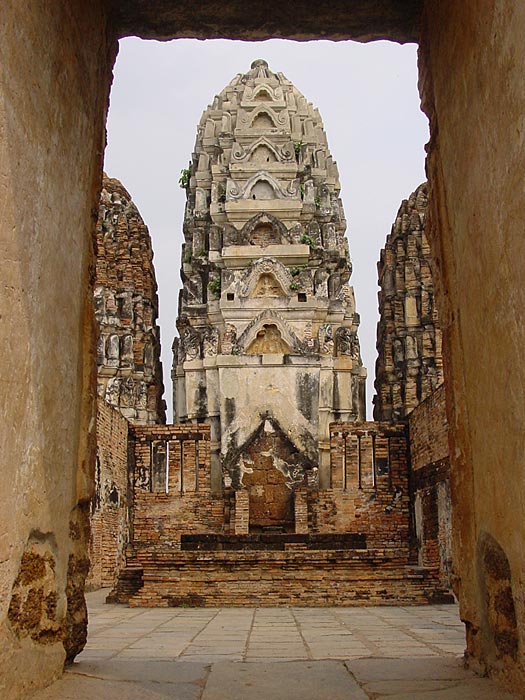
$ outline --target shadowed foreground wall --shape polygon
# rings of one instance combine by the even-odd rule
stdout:
[[[97,409],[97,448],[95,472],[95,492],[91,502],[91,535],[89,545],[90,570],[86,582],[86,587],[90,590],[113,585],[120,568],[124,563],[125,549],[128,539],[128,435],[129,423],[118,411],[99,399]]]
[[[432,138],[427,165],[430,187],[430,239],[438,285],[439,318],[443,333],[447,411],[451,434],[451,484],[454,542],[462,620],[466,621],[468,656],[513,688],[523,688],[525,627],[525,541],[524,532],[525,454],[525,325],[524,260],[525,162],[524,153],[525,75],[522,68],[525,61],[525,7],[523,3],[474,0],[460,3],[448,0],[438,3],[428,2],[420,54],[420,83],[424,108],[430,118]],[[506,647],[497,644],[498,630],[491,612],[486,610],[487,590],[498,575],[507,580],[515,608],[513,635],[518,642]],[[496,552],[490,561],[497,563],[494,575],[486,568],[487,552]]]
[[[93,419],[94,375],[92,308],[90,282],[92,255],[93,209],[101,179],[101,161],[104,143],[104,118],[115,46],[107,36],[103,3],[74,1],[49,3],[6,0],[0,12],[0,354],[1,358],[0,433],[0,696],[4,700],[19,700],[28,689],[41,686],[60,675],[65,658],[81,649],[86,632],[83,584],[87,571],[88,501],[91,494],[94,423]]]

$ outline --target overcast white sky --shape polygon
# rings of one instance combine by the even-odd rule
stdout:
[[[129,38],[121,41],[111,96],[105,169],[109,176],[118,178],[130,193],[152,235],[159,295],[162,350],[168,417],[171,421],[171,346],[175,331],[185,192],[177,186],[181,168],[187,167],[195,142],[197,124],[203,110],[237,73],[246,72],[255,58],[265,58],[271,70],[283,72],[321,113],[332,156],[338,162],[353,270],[351,281],[354,287],[357,309],[361,316],[360,337],[364,365],[368,368],[367,415],[371,420],[373,389],[377,311],[377,276],[376,263],[400,204],[424,179],[424,145],[428,140],[428,123],[419,106],[416,46],[377,42],[365,45],[351,42],[297,42],[278,40],[259,42],[177,40],[165,43]]]

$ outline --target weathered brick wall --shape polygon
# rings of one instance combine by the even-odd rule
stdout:
[[[194,606],[333,606],[427,604],[431,602],[450,602],[450,596],[440,588],[433,572],[406,564],[398,555],[387,550],[349,551],[308,551],[298,547],[282,551],[218,551],[214,552],[186,551],[153,555],[148,566],[144,568],[143,587],[132,596],[128,603],[133,607]]]
[[[411,465],[413,472],[431,463],[448,458],[449,453],[448,434],[448,424],[446,415],[445,394],[445,388],[443,384],[424,401],[412,411],[409,417],[409,428],[411,459]]]
[[[222,532],[225,515],[224,498],[212,496],[210,473],[210,429],[208,425],[176,424],[178,425],[135,426],[131,429],[130,452],[133,461],[134,485],[133,505],[132,544],[134,553],[141,554],[141,560],[147,551],[179,549],[182,533]]]
[[[368,546],[387,548],[410,548],[410,501],[408,481],[408,442],[405,425],[401,424],[359,422],[355,423],[335,423],[331,425],[331,472],[332,488],[314,494],[310,497],[309,514],[312,530],[320,532],[353,532],[366,534]]]
[[[210,429],[208,424],[130,427],[130,461],[133,471],[132,539],[127,551],[127,565],[114,592],[115,599],[134,606],[193,605],[271,605],[294,604],[312,605],[378,603],[418,603],[449,600],[438,582],[436,570],[413,568],[408,469],[408,438],[405,424],[332,423],[331,427],[332,487],[323,491],[304,484],[293,490],[295,534],[282,532],[255,534],[250,526],[250,494],[248,488],[228,489],[219,497],[212,494],[210,480]]]
[[[95,494],[91,506],[91,533],[89,551],[91,565],[86,584],[88,590],[114,585],[120,568],[124,563],[124,554],[128,536],[128,510],[127,506],[128,472],[128,421],[117,411],[103,401],[99,401],[97,412],[97,451],[95,481]]]
[[[413,411],[409,417],[409,427],[416,534],[418,541],[420,564],[439,567],[442,582],[447,585],[451,585],[453,572],[451,539],[452,535],[450,489],[450,468],[448,434],[445,400],[445,387],[442,385]]]

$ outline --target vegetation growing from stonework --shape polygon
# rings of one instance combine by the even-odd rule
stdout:
[[[219,298],[221,293],[221,283],[220,279],[215,279],[211,281],[210,281],[208,285],[208,289],[213,293],[215,297]]]
[[[181,170],[181,174],[179,180],[179,184],[181,188],[186,189],[187,189],[190,183],[191,171],[189,168],[184,168]]]
[[[303,234],[301,237],[300,241],[301,243],[309,245],[311,249],[316,249],[317,246],[315,241],[312,237],[307,234]]]
[[[289,271],[291,275],[291,276],[295,277],[299,275],[308,269],[308,264],[304,264],[302,265],[289,267]]]

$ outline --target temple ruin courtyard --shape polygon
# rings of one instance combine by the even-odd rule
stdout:
[[[464,633],[456,605],[340,608],[184,608],[144,609],[104,604],[105,590],[87,594],[90,616],[88,645],[61,680],[34,696],[35,700],[87,700],[93,698],[108,700],[276,700],[352,700],[387,697],[394,700],[403,698],[477,700],[503,700],[513,697],[485,678],[479,678],[462,667]]]

